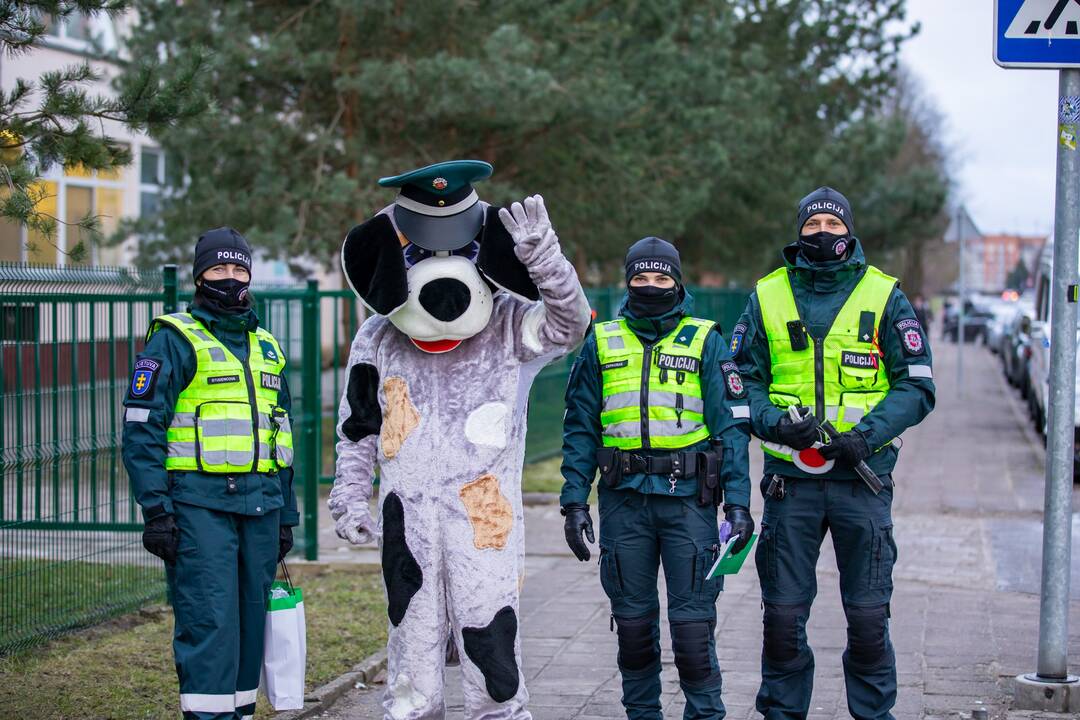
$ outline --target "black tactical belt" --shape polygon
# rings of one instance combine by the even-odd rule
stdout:
[[[623,451],[619,457],[623,476],[640,473],[670,476],[677,478],[691,478],[696,476],[699,452],[674,452],[661,456],[643,456]]]

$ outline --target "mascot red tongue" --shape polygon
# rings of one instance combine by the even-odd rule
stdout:
[[[480,201],[471,183],[490,176],[492,166],[480,161],[451,161],[380,180],[381,185],[401,189],[394,203],[348,233],[342,248],[342,265],[349,284],[373,314],[361,327],[350,350],[346,391],[340,403],[335,483],[328,502],[338,535],[357,545],[379,537],[390,624],[385,715],[396,719],[444,716],[443,668],[452,657],[462,664],[465,718],[529,719],[518,637],[518,594],[524,580],[523,517],[520,486],[527,402],[532,381],[544,365],[576,347],[589,325],[589,308],[571,263],[565,258],[540,195],[500,210]],[[377,468],[380,478],[377,520],[371,516],[372,477]]]

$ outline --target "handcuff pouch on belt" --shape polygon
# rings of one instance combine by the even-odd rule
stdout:
[[[723,457],[723,443],[718,439],[710,439],[710,450],[698,454],[698,505],[705,507],[710,506],[719,507],[723,501],[723,491],[720,481],[720,469]]]
[[[615,488],[619,483],[622,477],[621,458],[621,453],[618,448],[604,447],[597,450],[596,454],[599,472],[601,481],[609,488]]]

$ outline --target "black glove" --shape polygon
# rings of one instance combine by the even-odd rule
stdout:
[[[837,459],[846,464],[853,467],[870,456],[871,452],[867,442],[861,433],[855,429],[844,432],[819,449],[820,454],[828,460]]]
[[[294,544],[292,526],[281,526],[279,530],[279,545],[278,562],[281,562],[292,548]]]
[[[737,554],[743,550],[753,534],[755,529],[755,523],[748,508],[738,505],[729,504],[724,505],[725,519],[730,523],[732,530],[732,535],[739,534],[740,538],[732,548],[732,555]]]
[[[145,523],[142,539],[143,546],[147,551],[163,560],[169,566],[175,565],[179,540],[179,533],[173,514],[162,514],[154,517]]]
[[[819,426],[816,418],[812,413],[797,423],[792,421],[787,415],[783,416],[776,426],[775,433],[780,442],[796,450],[803,450],[811,447],[820,440]]]
[[[582,530],[590,543],[595,543],[591,517],[589,513],[589,505],[581,503],[572,503],[562,507],[561,514],[565,517],[564,530],[566,542],[577,558],[581,561],[587,561],[592,557],[589,549],[582,537]]]

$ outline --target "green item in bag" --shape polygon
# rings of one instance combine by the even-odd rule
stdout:
[[[731,551],[739,536],[735,536],[728,541],[707,575],[707,579],[713,579],[720,575],[730,575],[738,573],[747,557],[757,538],[757,534],[753,534],[745,546],[737,555],[733,555]]]

